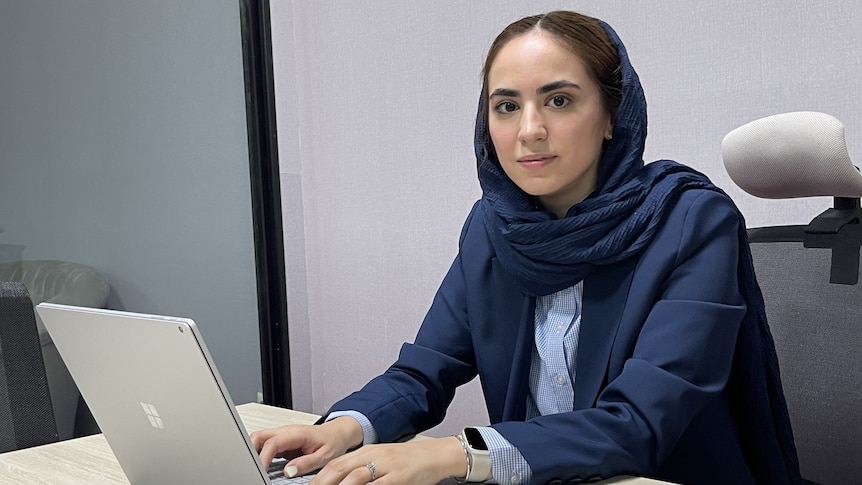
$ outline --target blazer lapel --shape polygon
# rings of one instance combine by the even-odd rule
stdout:
[[[489,413],[492,423],[502,421],[521,421],[525,419],[529,380],[529,375],[534,338],[534,323],[535,299],[528,296],[516,285],[497,258],[493,258],[492,263],[493,276],[489,279],[492,284],[486,295],[493,297],[489,307],[493,309],[493,327],[488,330],[494,334],[485,336],[487,340],[499,341],[499,354],[495,356],[491,364],[495,370],[483,384],[490,387],[494,396],[489,403]]]
[[[633,275],[636,258],[630,258],[619,263],[594,269],[584,281],[584,290],[576,367],[574,409],[583,409],[592,407],[596,401],[600,390],[605,382],[610,353],[628,296]]]
[[[535,299],[521,293],[521,302],[520,324],[518,327],[514,350],[511,360],[511,366],[509,374],[509,381],[503,411],[503,421],[523,421],[526,417],[526,408],[529,383],[529,374],[531,363],[533,344],[535,340],[534,333],[534,323]]]

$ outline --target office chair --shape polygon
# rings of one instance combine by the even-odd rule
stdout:
[[[33,306],[25,286],[19,282],[0,282],[0,358],[2,362],[0,369],[0,452],[4,452],[59,441],[45,370]]]
[[[110,286],[105,276],[92,267],[77,263],[55,260],[27,260],[0,263],[0,281],[18,281],[25,284],[34,306],[43,302],[49,302],[88,307],[101,308],[106,307],[110,292]],[[92,417],[51,338],[37,314],[36,319],[49,388],[51,393],[56,425],[61,440],[88,435],[99,431]]]
[[[748,228],[753,262],[765,301],[767,317],[775,342],[788,409],[793,429],[802,475],[806,483],[833,485],[862,483],[862,287],[859,283],[859,261],[862,242],[862,177],[848,156],[841,121],[823,113],[799,112],[772,116],[748,123],[728,134],[722,144],[723,159],[730,178],[745,191],[757,197],[775,199],[818,196],[834,196],[834,205],[805,225]]]

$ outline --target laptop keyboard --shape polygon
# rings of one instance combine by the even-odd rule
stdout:
[[[272,484],[275,485],[297,485],[308,484],[314,476],[314,474],[300,476],[292,478],[284,477],[283,470],[288,460],[281,458],[274,458],[268,470],[268,474]]]
[[[308,484],[314,475],[306,475],[292,478],[288,478],[282,475],[276,478],[270,480],[273,485],[293,485]]]

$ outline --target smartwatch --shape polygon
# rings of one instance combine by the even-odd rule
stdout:
[[[456,436],[461,443],[466,456],[467,466],[467,470],[466,477],[462,480],[457,480],[462,483],[475,483],[487,481],[492,475],[490,455],[486,444],[481,434],[478,429],[471,427],[462,429],[462,433]]]

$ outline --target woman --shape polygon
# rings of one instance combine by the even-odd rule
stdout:
[[[525,18],[508,26],[493,43],[484,66],[483,88],[475,134],[479,177],[483,192],[463,227],[458,255],[445,278],[413,344],[405,344],[395,365],[334,407],[320,426],[291,426],[253,433],[252,440],[266,464],[275,456],[302,454],[288,463],[288,475],[321,469],[314,484],[433,484],[446,477],[502,483],[577,483],[622,474],[645,475],[682,483],[799,483],[798,466],[778,375],[774,348],[765,322],[762,299],[753,274],[742,217],[727,196],[696,171],[667,160],[644,165],[642,157],[646,132],[646,105],[639,81],[614,30],[600,21],[567,11]],[[479,374],[490,419],[490,427],[467,428],[456,437],[388,445],[440,423],[457,387]]]

